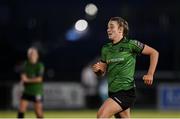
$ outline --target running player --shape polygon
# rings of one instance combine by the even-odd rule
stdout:
[[[28,102],[32,102],[34,103],[34,107],[37,119],[38,118],[43,118],[43,110],[42,103],[43,87],[43,83],[42,85],[43,79],[44,69],[44,65],[38,61],[39,56],[38,51],[36,48],[32,47],[30,48],[29,48],[27,53],[28,59],[28,60],[24,62],[23,71],[22,69],[21,78],[21,82],[24,86],[24,90],[21,98],[19,107],[18,118],[24,118],[24,113],[26,112],[28,104]]]
[[[157,65],[159,53],[153,48],[136,40],[134,40],[127,38],[127,36],[129,29],[127,21],[120,17],[112,17],[108,23],[107,33],[109,38],[112,41],[103,46],[101,54],[101,61],[93,65],[93,70],[97,75],[101,74],[102,75],[106,72],[107,72],[108,78],[108,87],[109,97],[103,104],[100,108],[97,114],[97,118],[111,118],[114,114],[116,118],[130,118],[130,108],[133,104],[135,101],[136,96],[135,91],[135,87],[134,74],[135,70],[136,56],[140,54],[149,55],[150,59],[150,65],[146,75],[143,76],[144,83],[148,85],[152,85],[153,81],[153,76]]]

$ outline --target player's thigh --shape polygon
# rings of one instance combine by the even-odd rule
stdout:
[[[19,111],[21,112],[25,112],[27,110],[28,102],[27,100],[22,99],[20,100]]]
[[[110,98],[108,98],[103,104],[100,108],[97,114],[97,117],[100,118],[106,118],[113,117],[111,116],[118,112],[122,111],[122,109],[120,105],[112,99]]]

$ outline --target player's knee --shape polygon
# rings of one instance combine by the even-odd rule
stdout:
[[[108,118],[109,117],[107,113],[105,111],[101,111],[101,110],[97,112],[97,118]]]
[[[125,111],[126,112],[123,112],[119,115],[123,118],[130,118],[130,113]]]
[[[26,108],[24,107],[20,107],[19,110],[19,112],[24,112],[22,113],[26,112]]]
[[[97,113],[97,118],[101,118],[102,113],[101,113],[100,109]]]
[[[124,118],[130,118],[130,115],[128,114],[121,114],[121,117]]]

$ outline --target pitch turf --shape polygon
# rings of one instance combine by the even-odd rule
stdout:
[[[73,111],[68,110],[64,111],[65,110],[58,110],[54,111],[46,111],[44,112],[45,116],[45,118],[95,118],[96,116],[96,114],[97,110],[71,110]],[[153,110],[134,110],[130,113],[132,114],[132,118],[178,118],[180,119],[180,111],[168,111],[164,112]],[[0,111],[0,118],[15,118],[16,116],[16,111]],[[34,118],[35,116],[33,111],[29,111],[26,113],[26,117],[29,118]]]

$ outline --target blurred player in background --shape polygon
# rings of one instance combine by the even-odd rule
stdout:
[[[147,45],[140,42],[136,40],[132,40],[126,37],[128,33],[129,29],[127,21],[120,17],[112,17],[108,23],[107,33],[109,38],[112,41],[103,46],[101,54],[101,61],[100,61],[93,65],[93,71],[98,75],[103,75],[106,71],[107,68],[108,82],[108,87],[109,97],[103,104],[100,108],[97,114],[97,118],[111,118],[114,114],[116,118],[130,118],[130,108],[133,104],[135,101],[136,96],[135,91],[135,87],[134,74],[135,70],[136,56],[142,54],[150,56],[150,65],[146,75],[143,76],[144,83],[148,85],[152,85],[153,81],[153,76],[157,65],[159,53],[154,49]]]
[[[86,106],[89,108],[97,108],[98,105],[92,105],[92,103],[96,103],[98,100],[99,102],[98,98],[100,98],[100,101],[102,103],[106,100],[108,96],[108,92],[106,76],[100,77],[97,76],[92,70],[92,65],[97,62],[97,61],[100,57],[98,56],[91,61],[82,69],[81,78],[82,84],[84,88],[85,92],[86,102]],[[95,100],[96,102],[93,101]]]
[[[43,83],[42,85],[43,79],[44,69],[44,65],[38,61],[39,57],[38,51],[36,48],[32,47],[30,49],[29,47],[27,54],[28,60],[24,62],[23,69],[21,73],[21,83],[23,84],[24,88],[22,96],[20,100],[19,110],[18,114],[18,118],[24,118],[24,113],[26,112],[28,105],[29,102],[33,102],[34,103],[34,107],[37,119],[38,118],[43,118],[43,108],[42,104],[43,88]]]

